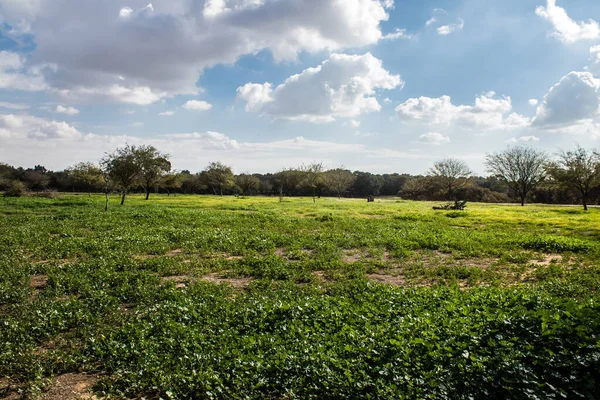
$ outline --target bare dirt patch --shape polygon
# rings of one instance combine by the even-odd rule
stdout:
[[[211,273],[201,278],[202,281],[209,282],[217,284],[221,284],[225,283],[231,286],[235,289],[244,289],[248,287],[252,281],[252,278],[245,277],[241,278],[231,278],[225,277],[220,273]]]
[[[41,400],[59,400],[100,399],[91,392],[92,387],[97,383],[98,377],[94,375],[79,374],[73,373],[59,375],[54,381],[47,392],[43,393],[39,398]]]
[[[529,263],[534,265],[537,266],[549,266],[554,263],[562,263],[564,259],[562,255],[560,254],[546,254],[539,256],[541,257],[535,260],[531,260]]]
[[[176,249],[171,251],[170,251],[165,254],[165,256],[170,257],[175,257],[183,254],[184,253],[183,249]]]
[[[33,275],[30,282],[30,287],[36,290],[42,290],[46,287],[48,279],[48,275]]]
[[[403,275],[399,275],[385,274],[377,273],[375,274],[367,274],[367,278],[371,280],[396,286],[406,286],[406,280]]]

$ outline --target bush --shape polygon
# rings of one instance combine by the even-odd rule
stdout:
[[[18,180],[13,180],[10,184],[7,189],[4,193],[4,197],[19,197],[23,196],[26,192],[27,191],[26,187],[24,183]]]

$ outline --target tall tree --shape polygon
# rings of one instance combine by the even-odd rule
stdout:
[[[486,166],[488,171],[496,177],[505,181],[511,190],[517,193],[521,201],[521,205],[524,206],[527,196],[546,176],[546,172],[545,167],[549,158],[544,152],[528,147],[520,146],[510,147],[498,153],[486,154]]]
[[[141,146],[134,150],[135,156],[140,167],[140,180],[144,187],[146,194],[145,200],[148,200],[151,189],[157,186],[165,174],[171,170],[171,163],[168,155],[162,153],[152,146]]]
[[[132,186],[138,182],[142,169],[137,156],[138,147],[131,145],[127,145],[116,149],[113,153],[107,154],[101,161],[101,165],[113,184],[121,190],[121,205],[124,205],[127,193]]]
[[[235,183],[235,178],[233,173],[231,167],[227,166],[222,163],[217,161],[218,162],[210,162],[209,164],[201,174],[206,185],[212,189],[215,195],[218,194],[223,197],[223,190],[232,187]]]
[[[297,190],[301,183],[303,179],[303,172],[297,169],[292,168],[288,169],[285,169],[279,172],[274,175],[274,181],[277,187],[279,193],[280,203],[283,199],[283,195],[286,194],[289,196],[293,194]]]
[[[433,167],[428,172],[429,176],[435,177],[445,189],[446,193],[446,197],[450,200],[453,200],[456,190],[463,188],[468,183],[468,179],[472,174],[472,172],[466,163],[461,160],[453,158],[446,158],[435,162]]]
[[[242,194],[246,195],[255,192],[259,190],[261,181],[257,176],[252,175],[245,173],[247,174],[241,174],[236,177],[236,184],[241,190]]]
[[[181,172],[173,172],[163,176],[162,180],[160,182],[160,186],[166,189],[169,197],[172,191],[178,190],[182,188],[184,181],[190,174],[185,174]]]
[[[318,190],[322,187],[324,180],[323,168],[323,164],[315,162],[310,164],[301,166],[301,170],[303,174],[303,184],[312,192],[313,203],[315,203]]]
[[[93,188],[101,186],[104,182],[103,172],[99,166],[89,162],[80,162],[71,167],[66,171],[68,175],[76,184],[84,186],[90,197]]]
[[[575,149],[567,151],[560,151],[557,155],[557,160],[549,164],[548,169],[548,173],[553,180],[562,186],[575,191],[582,202],[584,210],[588,211],[588,204],[590,192],[600,186],[600,155],[595,152],[587,150],[578,145]]]
[[[324,180],[328,189],[339,197],[341,198],[351,188],[354,183],[356,179],[355,175],[350,171],[343,168],[337,168],[330,170],[326,171],[324,175]]]

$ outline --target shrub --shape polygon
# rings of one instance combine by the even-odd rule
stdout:
[[[26,192],[27,191],[26,187],[24,183],[18,180],[13,180],[10,184],[7,189],[4,193],[4,197],[19,197],[23,196]]]

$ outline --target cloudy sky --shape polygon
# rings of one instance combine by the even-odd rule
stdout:
[[[173,0],[47,0],[0,0],[0,162],[21,166],[41,164],[51,169],[62,169],[78,161],[95,161],[122,144],[151,144],[170,154],[175,168],[199,171],[211,161],[221,160],[240,172],[264,172],[320,160],[327,166],[382,172],[422,173],[438,158],[450,156],[464,159],[476,171],[484,174],[484,153],[521,143],[551,151],[576,145],[600,148],[600,0]]]

